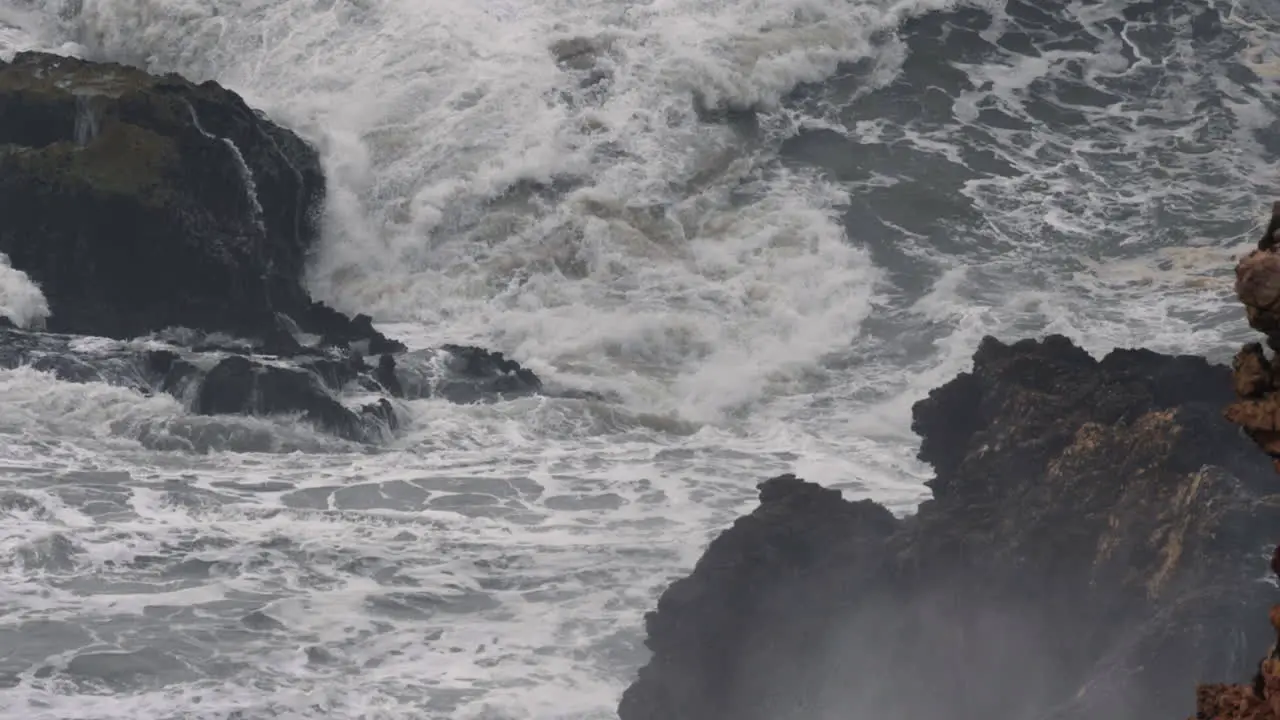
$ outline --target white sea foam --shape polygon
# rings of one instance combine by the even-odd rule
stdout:
[[[434,329],[435,339],[499,344],[540,369],[573,368],[656,412],[678,412],[698,420],[714,419],[757,398],[769,384],[848,344],[874,293],[876,277],[865,255],[845,242],[833,205],[842,199],[837,189],[798,175],[762,177],[757,159],[742,156],[733,129],[697,121],[695,103],[769,107],[799,82],[821,80],[841,61],[874,55],[872,35],[940,2],[851,3],[808,0],[724,3],[687,0],[636,6],[607,1],[504,4],[395,0],[359,4],[280,2],[213,7],[194,3],[87,0],[68,33],[93,54],[220,80],[317,140],[331,180],[328,235],[311,283],[322,296],[387,320],[418,321]],[[584,72],[558,66],[551,46],[574,37],[597,49],[587,62],[608,79],[582,89]],[[559,180],[577,185],[561,203],[500,200],[514,183]],[[755,196],[744,209],[727,205],[731,191]]]
[[[20,328],[38,328],[43,326],[50,313],[47,301],[40,289],[25,273],[12,267],[5,253],[0,253],[0,317],[6,317]]]

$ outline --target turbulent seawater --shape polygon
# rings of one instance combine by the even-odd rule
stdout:
[[[318,297],[373,316],[413,346],[471,342],[504,351],[554,383],[601,392],[609,400],[534,399],[468,408],[430,400],[412,404],[412,422],[389,448],[350,446],[286,421],[192,417],[174,400],[101,385],[66,385],[33,370],[0,371],[0,718],[69,720],[432,718],[501,720],[605,717],[644,658],[642,616],[670,580],[688,571],[710,536],[753,503],[755,482],[787,470],[908,512],[926,493],[910,427],[910,404],[963,369],[982,334],[1013,338],[1062,331],[1095,352],[1132,345],[1224,358],[1246,329],[1231,300],[1230,269],[1277,191],[1280,6],[1272,0],[985,2],[842,0],[0,0],[0,57],[32,47],[220,81],[321,148],[330,183],[324,235],[308,282]],[[45,311],[26,279],[0,262],[0,309],[34,317]]]

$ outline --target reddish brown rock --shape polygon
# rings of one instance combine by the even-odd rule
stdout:
[[[1236,356],[1233,365],[1234,387],[1238,400],[1227,407],[1225,413],[1227,420],[1241,427],[1252,440],[1276,462],[1277,471],[1280,471],[1280,394],[1277,390],[1277,368],[1267,357],[1262,345],[1256,342],[1245,345]],[[1273,204],[1271,220],[1256,249],[1242,259],[1236,267],[1236,290],[1238,298],[1244,304],[1249,325],[1267,335],[1269,344],[1273,349],[1280,345],[1280,248],[1276,243],[1280,227],[1280,202]]]
[[[1259,665],[1258,673],[1252,684],[1201,684],[1196,692],[1196,720],[1280,720],[1280,660],[1274,644],[1269,654]],[[1280,643],[1280,605],[1273,605],[1270,611],[1271,624],[1278,634],[1278,643]]]
[[[1277,390],[1277,364],[1268,359],[1261,343],[1249,343],[1240,350],[1233,364],[1234,387],[1238,400],[1227,407],[1224,414],[1227,420],[1241,427],[1259,448],[1270,457],[1280,473],[1280,394]],[[1272,605],[1269,614],[1270,623],[1277,632],[1277,641],[1259,664],[1253,682],[1248,684],[1201,684],[1196,691],[1196,720],[1280,720],[1280,622],[1280,605]],[[1255,251],[1243,258],[1237,266],[1236,294],[1244,305],[1249,326],[1268,335],[1268,345],[1274,350],[1280,345],[1280,201],[1273,205],[1271,219]],[[1276,546],[1270,563],[1271,571],[1280,577],[1280,546]]]
[[[1241,301],[1248,307],[1261,311],[1259,317],[1266,318],[1265,327],[1253,326],[1265,332],[1272,330],[1276,326],[1275,312],[1280,306],[1280,257],[1274,248],[1269,250],[1255,250],[1241,260],[1236,269],[1236,292]]]
[[[1250,687],[1243,685],[1217,684],[1210,684],[1197,687],[1197,720],[1206,720],[1224,718],[1238,718],[1255,717],[1257,712],[1261,707],[1261,703]]]
[[[1242,398],[1253,398],[1260,397],[1273,390],[1273,370],[1260,343],[1250,343],[1242,348],[1234,360],[1233,366],[1236,394]]]

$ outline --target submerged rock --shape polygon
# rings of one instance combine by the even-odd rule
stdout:
[[[251,414],[262,415],[298,413],[315,424],[348,439],[363,439],[369,432],[358,413],[346,407],[333,396],[316,374],[302,369],[268,365],[240,355],[233,355],[222,360],[204,376],[192,408],[196,413],[208,415],[229,414]]]
[[[468,346],[400,354],[398,360],[388,353],[371,360],[359,353],[327,348],[285,359],[250,354],[234,343],[189,348],[173,345],[157,348],[154,341],[131,343],[99,340],[88,344],[73,336],[0,328],[0,368],[33,367],[69,382],[98,382],[127,387],[143,393],[165,392],[180,400],[194,413],[204,415],[295,415],[343,438],[360,442],[376,442],[401,426],[403,419],[387,396],[409,400],[436,398],[458,403],[490,402],[542,392],[542,382],[530,371],[498,354]]]
[[[1273,529],[1280,526],[1280,499],[1269,464],[1220,417],[1231,394],[1230,371],[1199,359],[1120,349],[1099,361],[1061,336],[1009,345],[987,338],[976,353],[973,370],[940,387],[914,407],[914,428],[922,437],[920,456],[934,466],[933,495],[914,516],[897,520],[876,503],[845,501],[838,493],[785,475],[762,484],[759,507],[715,540],[689,576],[672,584],[645,621],[653,657],[620,701],[620,720],[805,720],[883,716],[903,720],[954,718],[994,720],[1117,718],[1140,720],[1186,716],[1193,682],[1250,671],[1269,638],[1252,631],[1247,618],[1274,591],[1255,580]]]

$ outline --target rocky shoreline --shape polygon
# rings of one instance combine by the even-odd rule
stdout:
[[[897,720],[1151,719],[1186,717],[1192,702],[1203,720],[1280,720],[1280,604],[1272,607],[1270,629],[1260,619],[1277,592],[1264,572],[1280,526],[1280,368],[1260,343],[1244,347],[1230,370],[1194,357],[1122,349],[1095,359],[1064,337],[1008,344],[987,337],[975,353],[973,369],[932,392],[913,409],[921,458],[934,466],[933,497],[907,518],[786,474],[760,485],[760,506],[717,537],[689,576],[673,582],[645,621],[652,658],[620,700],[620,720],[814,720],[886,715]],[[377,330],[368,316],[350,317],[311,298],[300,278],[318,239],[325,178],[315,149],[217,85],[47,54],[24,53],[0,67],[0,368],[34,367],[69,382],[101,382],[176,397],[195,415],[294,415],[349,441],[374,444],[390,439],[407,419],[400,401],[432,397],[460,403],[487,402],[548,392],[534,372],[486,348],[452,346],[413,351]],[[1280,349],[1280,204],[1256,252],[1240,262],[1237,288],[1251,324]],[[16,272],[41,289],[41,300],[2,294]]]
[[[1280,604],[1271,607],[1271,629],[1259,620],[1277,596],[1266,567],[1280,528],[1280,483],[1267,455],[1280,460],[1280,376],[1259,343],[1244,347],[1231,370],[1195,357],[1173,357],[1142,350],[1117,350],[1097,360],[1061,336],[1009,344],[987,337],[976,352],[973,369],[937,389],[913,408],[913,429],[921,436],[920,458],[935,467],[931,498],[912,516],[897,519],[876,502],[847,502],[839,493],[786,474],[760,485],[760,505],[713,541],[690,575],[673,582],[645,621],[652,657],[620,700],[620,720],[805,720],[886,716],[901,720],[1053,720],[1186,718],[1194,705],[1199,720],[1272,720],[1280,717]],[[1280,210],[1280,203],[1257,251],[1240,262],[1237,289],[1252,326],[1266,333],[1271,349],[1280,348]],[[1202,684],[1251,677],[1251,683]],[[1280,574],[1280,549],[1272,566]]]
[[[155,76],[128,66],[29,52],[0,65],[0,252],[4,273],[21,272],[41,290],[45,306],[0,315],[0,367],[33,366],[74,382],[98,381],[176,396],[197,414],[297,415],[349,441],[380,442],[396,431],[404,419],[396,401],[432,396],[465,403],[498,400],[542,392],[542,383],[530,370],[483,348],[454,346],[410,353],[402,343],[377,331],[368,315],[350,317],[311,298],[301,283],[306,263],[318,240],[326,183],[317,150],[215,83],[194,84],[176,75]],[[0,311],[15,303],[0,295]]]

